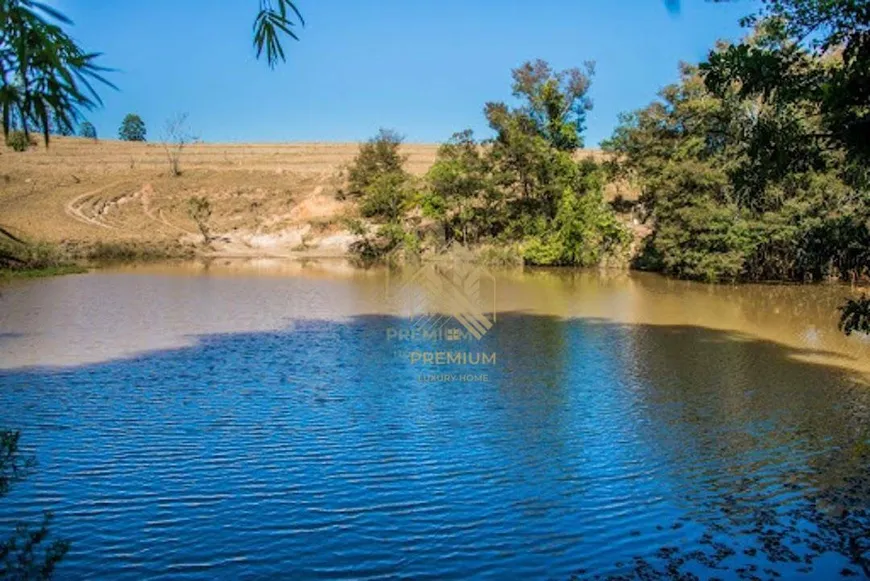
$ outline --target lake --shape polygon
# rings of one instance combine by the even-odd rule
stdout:
[[[224,261],[117,267],[80,275],[6,282],[0,288],[0,426],[22,430],[22,447],[39,461],[35,473],[0,499],[0,530],[9,532],[20,519],[37,523],[43,510],[53,510],[52,537],[70,539],[72,548],[57,570],[57,579],[212,579],[216,578],[383,579],[652,579],[693,574],[703,579],[836,578],[869,575],[870,550],[870,341],[837,331],[837,307],[850,290],[840,286],[716,286],[669,280],[655,275],[564,270],[469,271],[448,298],[414,271],[360,270],[338,261]]]

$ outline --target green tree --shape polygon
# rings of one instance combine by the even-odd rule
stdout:
[[[515,224],[520,225],[526,233],[537,234],[546,221],[555,217],[561,197],[566,188],[573,189],[578,185],[572,182],[577,176],[573,152],[583,144],[582,134],[586,112],[592,107],[588,94],[594,65],[587,63],[585,71],[577,68],[555,73],[545,61],[538,60],[526,63],[512,72],[514,95],[521,99],[522,105],[516,109],[499,102],[486,103],[484,113],[496,136],[490,143],[493,177],[496,183],[507,190]]]
[[[594,62],[588,60],[582,68],[573,68],[558,72],[553,70],[546,61],[538,60],[527,62],[513,71],[513,95],[525,102],[522,112],[531,123],[530,127],[556,149],[563,151],[571,151],[583,147],[582,133],[585,129],[586,112],[592,109],[592,102],[588,94],[595,68]]]
[[[125,116],[119,129],[119,139],[126,141],[137,141],[142,142],[146,141],[146,127],[144,122],[140,116],[131,113]]]
[[[373,218],[391,223],[398,223],[404,216],[408,209],[413,194],[405,174],[398,172],[389,172],[378,175],[366,187],[360,202],[360,210],[364,217]]]
[[[482,237],[494,234],[502,213],[499,202],[502,197],[495,189],[491,177],[491,168],[482,148],[475,140],[471,129],[453,135],[450,140],[439,148],[436,160],[427,175],[428,187],[421,201],[424,215],[438,221],[442,228],[445,244],[455,239],[465,244],[479,241]]]
[[[753,31],[739,44],[719,44],[699,67],[685,67],[680,84],[663,89],[662,100],[624,119],[608,146],[618,159],[618,170],[643,186],[643,203],[655,225],[644,255],[644,265],[681,276],[706,279],[783,280],[807,281],[835,277],[853,281],[870,273],[870,49],[870,3],[847,0],[764,0],[759,12],[742,20]],[[850,299],[841,309],[840,327],[845,333],[870,332],[870,298]]]
[[[79,129],[79,133],[81,137],[97,140],[97,134],[95,126],[91,122],[85,121],[81,123]]]
[[[820,130],[811,137],[827,146],[843,149],[852,160],[864,163],[862,178],[867,179],[866,161],[870,160],[870,8],[865,0],[764,0],[759,12],[743,19],[742,25],[764,30],[765,42],[756,42],[753,37],[712,54],[704,66],[708,88],[720,95],[733,84],[738,84],[743,97],[762,97],[783,107],[813,105],[812,114],[819,117]]]
[[[407,158],[400,153],[403,137],[395,131],[381,128],[377,135],[361,145],[359,152],[349,170],[348,181],[348,193],[353,196],[361,196],[381,175],[388,174],[406,175],[403,167]]]

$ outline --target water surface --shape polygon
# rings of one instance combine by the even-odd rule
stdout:
[[[481,342],[466,339],[443,346],[396,344],[389,332],[411,324],[403,307],[385,297],[386,271],[359,271],[338,263],[218,263],[124,268],[46,280],[16,281],[0,291],[0,425],[22,429],[24,444],[39,460],[39,470],[0,501],[0,525],[9,530],[17,519],[35,520],[44,508],[55,511],[54,533],[73,542],[57,578],[427,578],[515,578],[660,577],[669,570],[721,578],[830,578],[863,573],[860,564],[868,529],[868,344],[857,336],[847,340],[836,331],[836,307],[849,292],[841,287],[748,286],[722,287],[676,282],[653,276],[570,271],[500,272],[495,277],[496,324]],[[497,363],[485,366],[414,364],[402,353],[432,348],[496,353]]]

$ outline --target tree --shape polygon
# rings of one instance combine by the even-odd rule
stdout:
[[[187,126],[187,113],[180,113],[168,119],[165,124],[162,139],[169,163],[171,175],[176,177],[181,175],[180,162],[181,156],[184,148],[189,144],[196,141],[196,137],[190,132]]]
[[[588,95],[595,66],[593,61],[587,61],[582,68],[573,68],[558,72],[554,71],[546,61],[539,60],[527,62],[513,72],[513,95],[525,101],[525,105],[522,111],[532,123],[535,131],[557,149],[564,151],[571,151],[583,146],[582,134],[585,129],[586,112],[592,108],[592,102]]]
[[[867,26],[853,10],[855,3],[785,0],[767,3],[763,17],[748,19],[754,28],[745,40],[735,45],[720,43],[699,66],[684,66],[680,83],[661,90],[661,100],[623,119],[608,147],[615,153],[621,167],[643,187],[642,201],[654,222],[653,236],[648,240],[647,265],[678,276],[706,279],[773,280],[805,281],[832,278],[853,279],[866,275],[870,266],[870,194],[861,145],[855,146],[845,125],[831,123],[825,112],[830,97],[860,103],[862,92],[850,96],[838,79],[852,74],[836,40],[860,37]],[[837,34],[842,14],[852,14]],[[847,117],[859,119],[863,111],[860,107]],[[801,35],[813,37],[806,46]],[[813,23],[796,25],[792,21]]]
[[[362,216],[380,221],[381,226],[372,237],[364,223],[357,224],[353,231],[362,237],[353,248],[366,259],[379,258],[398,249],[423,248],[424,244],[440,243],[425,236],[429,226],[422,219],[433,220],[443,235],[443,243],[484,244],[506,247],[509,262],[522,257],[531,264],[592,265],[621,252],[628,242],[627,232],[603,198],[603,172],[595,162],[574,159],[575,148],[582,142],[583,118],[591,104],[587,95],[592,66],[555,73],[544,61],[533,61],[513,71],[515,95],[524,99],[522,106],[512,109],[502,103],[488,103],[484,111],[497,136],[480,144],[469,130],[456,134],[441,148],[421,187],[403,169],[404,158],[400,153],[401,137],[386,130],[362,146],[350,170],[349,191],[358,199]]]
[[[138,115],[130,113],[125,116],[119,129],[119,139],[126,141],[137,141],[142,142],[146,141],[146,129],[144,121]]]
[[[500,102],[490,102],[485,105],[485,115],[496,136],[491,142],[491,155],[495,182],[520,198],[512,205],[518,214],[539,216],[546,221],[555,217],[561,197],[567,189],[576,189],[578,176],[572,155],[575,150],[582,146],[585,115],[592,105],[588,96],[594,65],[590,62],[583,67],[556,72],[544,61],[538,60],[526,63],[513,71],[513,94],[522,100],[521,107],[511,108]],[[528,222],[522,227],[526,234],[538,235],[543,223],[539,219],[536,224]]]
[[[492,234],[494,221],[498,219],[495,197],[501,197],[494,189],[489,164],[470,129],[453,135],[448,142],[440,147],[435,162],[427,174],[428,190],[424,195],[422,202],[424,214],[437,220],[442,226],[445,244],[455,239],[465,244],[475,242],[483,236]]]
[[[0,576],[4,579],[22,579],[45,580],[50,579],[58,563],[63,559],[69,548],[69,542],[58,540],[47,545],[46,539],[49,535],[49,525],[52,518],[51,513],[46,512],[38,529],[32,531],[25,522],[18,525],[14,534],[0,544]],[[0,498],[8,493],[11,486],[21,481],[31,474],[35,466],[35,460],[31,457],[21,458],[18,447],[20,432],[0,429]]]
[[[96,129],[94,125],[88,121],[81,122],[79,129],[79,133],[81,137],[97,140],[97,134]]]
[[[764,0],[760,11],[741,20],[744,26],[762,30],[767,42],[759,43],[750,38],[711,55],[704,67],[708,87],[719,95],[732,83],[739,83],[741,95],[746,97],[761,96],[785,106],[812,102],[821,123],[820,131],[812,137],[829,146],[843,148],[851,159],[864,166],[863,178],[867,180],[867,163],[870,159],[870,8],[866,0]]]
[[[400,148],[404,138],[395,131],[381,128],[375,137],[360,146],[360,150],[349,170],[348,183],[348,193],[356,197],[363,196],[368,188],[383,174],[394,174],[400,177],[402,182],[407,177],[403,167],[406,158],[400,154]]]
[[[0,0],[0,18],[4,23],[0,31],[0,107],[5,138],[17,117],[28,138],[30,126],[40,127],[45,143],[49,144],[52,122],[71,129],[83,109],[90,109],[102,103],[92,83],[96,82],[113,87],[102,75],[107,69],[97,64],[100,53],[87,53],[54,22],[70,25],[71,21],[55,9],[35,0]]]
[[[775,172],[801,162],[815,169],[823,157],[837,158],[838,176],[849,191],[849,203],[842,211],[843,215],[815,236],[815,246],[834,246],[828,250],[849,261],[851,276],[865,274],[870,266],[870,134],[870,4],[865,0],[764,0],[761,11],[742,20],[743,24],[763,31],[766,42],[758,43],[751,38],[712,55],[704,65],[706,84],[713,93],[720,96],[737,86],[742,97],[766,100],[795,119],[808,118],[815,124],[814,131],[800,135],[785,134],[785,138],[771,139],[773,135],[783,135],[777,129],[758,124],[749,134],[749,141],[757,144],[755,151],[768,151],[766,158]],[[841,307],[840,327],[847,335],[855,331],[870,333],[869,300],[863,297],[858,300],[850,300]]]

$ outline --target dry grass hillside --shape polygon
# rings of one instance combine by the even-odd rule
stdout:
[[[212,233],[217,237],[212,249],[219,255],[335,255],[344,253],[352,238],[342,227],[342,218],[354,208],[335,198],[342,181],[342,170],[358,152],[358,144],[314,143],[274,144],[198,144],[185,147],[181,157],[182,176],[171,177],[165,150],[161,144],[87,140],[79,138],[54,138],[48,150],[41,145],[21,154],[5,148],[0,154],[0,223],[18,236],[58,243],[131,242],[147,244],[196,244],[203,240],[188,213],[188,200],[194,196],[206,196],[213,210],[209,222]],[[406,144],[403,149],[408,158],[407,170],[420,176],[435,160],[438,145]]]

